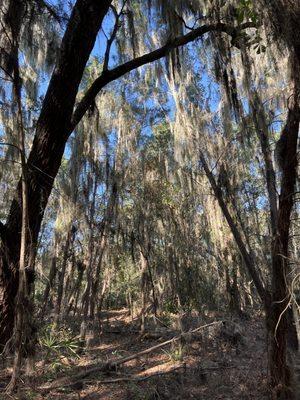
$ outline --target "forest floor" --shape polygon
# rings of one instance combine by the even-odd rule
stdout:
[[[125,309],[107,314],[100,344],[91,347],[78,357],[59,357],[59,368],[53,370],[53,362],[44,363],[40,354],[40,361],[36,361],[36,372],[29,382],[21,384],[18,394],[12,396],[4,393],[4,389],[9,380],[10,368],[4,368],[0,373],[0,399],[75,400],[95,400],[99,399],[116,400],[162,400],[166,399],[245,400],[249,399],[262,400],[268,398],[266,362],[266,344],[263,317],[252,316],[250,320],[226,320],[225,324],[219,324],[208,327],[149,353],[122,364],[114,371],[98,371],[79,378],[78,373],[85,371],[107,361],[121,358],[155,346],[179,334],[175,329],[158,328],[154,331],[148,330],[148,334],[141,335]],[[193,329],[213,321],[224,319],[215,315],[200,321],[197,317],[190,317],[190,328]],[[70,379],[71,384],[66,385],[60,377]]]

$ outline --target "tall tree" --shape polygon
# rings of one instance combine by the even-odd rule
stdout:
[[[93,103],[96,96],[103,87],[127,73],[141,66],[166,56],[174,49],[186,45],[208,32],[215,31],[224,32],[235,37],[240,30],[253,25],[252,23],[246,23],[237,28],[220,22],[204,25],[194,29],[188,33],[170,40],[162,47],[149,53],[134,59],[112,69],[107,69],[112,40],[116,34],[115,29],[108,43],[104,62],[105,68],[101,74],[93,83],[73,111],[82,76],[104,18],[109,11],[112,1],[106,1],[99,3],[94,0],[77,0],[68,21],[67,26],[60,48],[56,63],[45,97],[37,123],[35,135],[27,162],[28,190],[28,227],[33,245],[35,248],[44,212],[53,184],[59,168],[67,140],[88,109]],[[1,283],[0,281],[2,307],[3,311],[0,321],[0,343],[4,345],[11,335],[14,313],[14,302],[18,285],[18,257],[20,245],[21,210],[21,183],[19,183],[16,197],[12,202],[6,224],[1,226]],[[48,183],[42,187],[39,184],[42,178]],[[34,275],[31,270],[27,269],[28,274]],[[115,24],[119,23],[117,15]],[[29,281],[34,278],[30,276]]]

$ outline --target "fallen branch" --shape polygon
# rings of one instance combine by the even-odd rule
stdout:
[[[185,363],[176,366],[166,371],[158,371],[154,373],[148,375],[140,376],[129,376],[112,379],[101,380],[97,382],[99,385],[104,384],[110,384],[122,382],[141,382],[157,376],[166,375],[174,372],[182,368],[186,367]]]
[[[72,377],[64,378],[59,379],[53,382],[49,385],[40,387],[39,389],[44,390],[49,390],[67,386],[71,386],[74,382],[79,381],[92,374],[101,372],[110,371],[116,370],[118,366],[119,366],[127,362],[153,352],[167,345],[178,341],[187,336],[209,327],[216,325],[222,324],[223,321],[214,321],[216,322],[209,323],[192,330],[185,332],[166,341],[144,350],[126,357],[124,357],[104,363],[95,367],[88,369],[77,374]]]

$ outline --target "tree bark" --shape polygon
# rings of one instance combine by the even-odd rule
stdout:
[[[288,316],[287,309],[290,298],[288,282],[289,264],[289,240],[290,222],[292,210],[294,203],[294,193],[297,175],[297,146],[300,118],[299,98],[300,94],[300,48],[295,48],[291,53],[293,93],[290,99],[289,109],[286,124],[280,138],[284,138],[285,144],[281,154],[283,161],[281,188],[279,199],[279,206],[277,228],[277,234],[273,243],[272,250],[272,301],[271,305],[267,311],[267,325],[269,336],[269,360],[271,381],[271,385],[276,399],[295,399],[291,387],[291,371],[288,365],[287,358]]]
[[[63,38],[57,63],[52,75],[37,124],[36,133],[30,154],[27,162],[28,196],[28,226],[31,233],[32,245],[36,245],[43,216],[52,187],[60,165],[66,142],[71,132],[71,119],[76,97],[85,67],[93,47],[104,17],[108,11],[112,0],[104,0],[100,2],[96,0],[77,0],[72,12],[66,31]],[[2,229],[2,240],[0,252],[0,307],[2,311],[0,317],[0,346],[5,345],[11,335],[13,326],[15,300],[18,287],[18,257],[20,246],[22,184],[20,180],[16,197],[12,202],[5,229]]]

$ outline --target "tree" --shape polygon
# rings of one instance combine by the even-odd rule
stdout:
[[[37,123],[35,137],[27,160],[28,178],[28,225],[33,247],[35,247],[45,209],[61,160],[68,138],[85,113],[93,102],[96,96],[103,87],[127,73],[147,63],[152,62],[169,54],[171,50],[184,45],[211,31],[221,31],[233,35],[237,35],[237,29],[222,23],[201,26],[182,36],[171,40],[159,49],[125,63],[110,70],[104,69],[102,73],[93,83],[73,111],[79,86],[82,78],[85,67],[92,50],[103,20],[110,8],[112,1],[106,1],[100,4],[92,0],[88,1],[78,0],[73,7],[61,45],[57,61],[45,97]],[[17,188],[18,197],[12,202],[6,224],[1,226],[2,243],[1,248],[1,295],[3,312],[1,316],[0,327],[0,343],[5,344],[11,335],[14,316],[14,301],[17,292],[18,260],[20,241],[21,207],[20,208],[21,182]],[[47,177],[47,186],[42,188],[38,185],[42,175]],[[111,41],[108,41],[106,57],[109,57]],[[240,29],[246,28],[252,24],[245,23]],[[33,280],[32,275],[28,280]]]
[[[41,106],[29,155],[25,164],[26,143],[21,146],[22,175],[5,224],[0,224],[0,302],[3,310],[0,317],[0,345],[4,345],[11,336],[15,317],[17,293],[22,292],[22,275],[28,288],[34,284],[33,254],[37,253],[37,244],[46,207],[69,138],[75,130],[80,134],[80,125],[86,114],[91,115],[97,111],[96,97],[105,86],[142,66],[166,57],[166,65],[155,64],[157,80],[163,72],[164,88],[171,88],[177,119],[168,125],[175,135],[174,156],[164,146],[163,134],[143,147],[145,158],[141,163],[133,163],[135,171],[127,166],[141,154],[140,146],[126,147],[122,142],[113,167],[107,157],[109,178],[103,203],[107,209],[98,228],[96,208],[98,193],[103,187],[96,170],[99,166],[91,151],[84,153],[88,158],[77,177],[86,189],[86,196],[79,201],[88,209],[86,229],[81,227],[84,238],[85,260],[71,266],[78,265],[78,281],[76,285],[76,310],[84,271],[86,287],[81,299],[83,314],[83,338],[88,316],[94,314],[95,305],[91,299],[98,289],[104,250],[108,242],[119,249],[122,242],[124,259],[128,259],[130,246],[134,265],[138,253],[142,263],[144,306],[150,298],[148,289],[151,285],[153,305],[156,313],[157,293],[154,277],[160,277],[160,260],[167,261],[171,289],[181,310],[188,308],[192,300],[199,299],[190,274],[205,280],[196,267],[204,252],[213,253],[218,263],[229,256],[192,240],[191,236],[201,226],[206,234],[206,244],[211,242],[213,234],[206,233],[201,210],[206,208],[196,202],[203,193],[197,189],[186,189],[194,180],[193,163],[200,161],[235,240],[229,259],[236,259],[237,247],[265,307],[270,344],[270,368],[274,397],[292,398],[286,347],[288,318],[285,312],[289,304],[290,295],[287,277],[289,273],[289,236],[297,169],[297,141],[299,126],[299,35],[291,34],[290,26],[298,33],[299,5],[286,0],[273,2],[260,0],[257,4],[247,1],[222,3],[211,0],[199,11],[193,1],[185,6],[182,1],[155,2],[157,17],[155,34],[145,19],[136,20],[146,8],[140,1],[113,1],[77,0],[68,18],[42,1],[26,2],[27,9],[18,0],[2,1],[3,17],[1,44],[1,64],[3,79],[10,80],[18,103],[18,112],[22,113],[22,99],[21,86],[16,74],[19,49],[24,41],[24,31],[41,10],[51,17],[55,22],[66,26],[49,84]],[[238,63],[242,63],[245,74],[252,75],[253,50],[257,56],[267,51],[268,56],[282,60],[277,48],[289,49],[292,87],[286,122],[278,143],[281,173],[280,195],[277,199],[276,171],[272,159],[269,127],[271,112],[263,103],[260,85],[251,85],[250,80],[239,81],[236,70]],[[236,184],[237,177],[230,177],[228,161],[219,162],[219,149],[223,143],[238,157],[237,173],[244,173],[242,166],[246,159],[249,168],[257,167],[251,159],[257,150],[263,154],[258,163],[263,172],[251,179],[248,173],[247,182],[254,185],[264,176],[269,204],[269,216],[263,230],[270,226],[272,244],[254,241],[251,235],[260,233],[261,200],[265,200],[265,192],[258,199],[250,199],[255,189]],[[207,76],[207,71],[199,73],[195,55],[204,56],[201,45],[190,50],[188,45],[210,32],[208,64],[214,64],[211,69],[221,90],[221,115],[217,121],[209,104],[205,105],[197,84]],[[65,276],[71,251],[75,250],[72,219],[67,227],[58,288],[56,308],[58,321],[67,301],[65,296],[69,283]],[[86,79],[88,64],[96,39],[104,25],[104,18],[110,22],[111,32],[102,55],[102,69],[92,80]],[[117,204],[127,201],[137,207],[114,220]],[[137,128],[127,123],[131,112],[137,120],[144,117],[133,100],[126,121],[119,119],[121,125]],[[140,178],[145,183],[128,196],[126,179],[129,175],[134,182]],[[255,210],[256,224],[249,222],[246,211],[251,205]],[[161,164],[157,144],[163,148],[162,156],[168,160],[170,169]],[[268,274],[269,262],[262,255],[270,248],[272,274]],[[120,115],[129,101],[124,87]],[[95,249],[95,229],[102,239],[99,248]],[[121,62],[110,68],[114,51]],[[184,164],[176,172],[176,153]],[[165,184],[157,190],[153,176]],[[270,34],[271,39],[265,47],[262,37]],[[259,147],[252,136],[251,124],[253,124]],[[213,124],[205,120],[205,106]],[[236,272],[232,285],[237,289],[238,276]],[[148,52],[151,43],[156,43],[157,50]],[[177,188],[187,196],[188,200],[177,195]],[[230,276],[227,268],[226,284],[230,288]],[[138,40],[137,29],[145,41],[147,45]],[[252,36],[247,28],[259,28]],[[19,117],[16,131],[20,132],[21,122]],[[53,277],[57,265],[53,257]],[[188,229],[194,218],[196,227]],[[81,131],[92,134],[84,125]],[[174,236],[174,248],[168,245]],[[271,277],[271,289],[265,282]],[[189,135],[184,139],[183,126]],[[192,73],[185,75],[183,66]],[[241,99],[242,95],[246,96],[246,106]],[[32,110],[23,111],[26,118]],[[127,217],[132,218],[132,224],[127,224]],[[151,76],[145,77],[154,86]],[[208,210],[214,203],[206,202]],[[183,243],[192,248],[187,252]],[[126,43],[127,32],[131,43]],[[190,80],[193,73],[197,82]],[[265,87],[271,88],[266,78]],[[189,205],[190,214],[184,210]],[[189,27],[189,19],[195,23]],[[117,231],[109,235],[109,229]],[[148,207],[153,204],[154,212]],[[174,185],[168,185],[169,178]],[[77,195],[72,200],[78,202]]]

